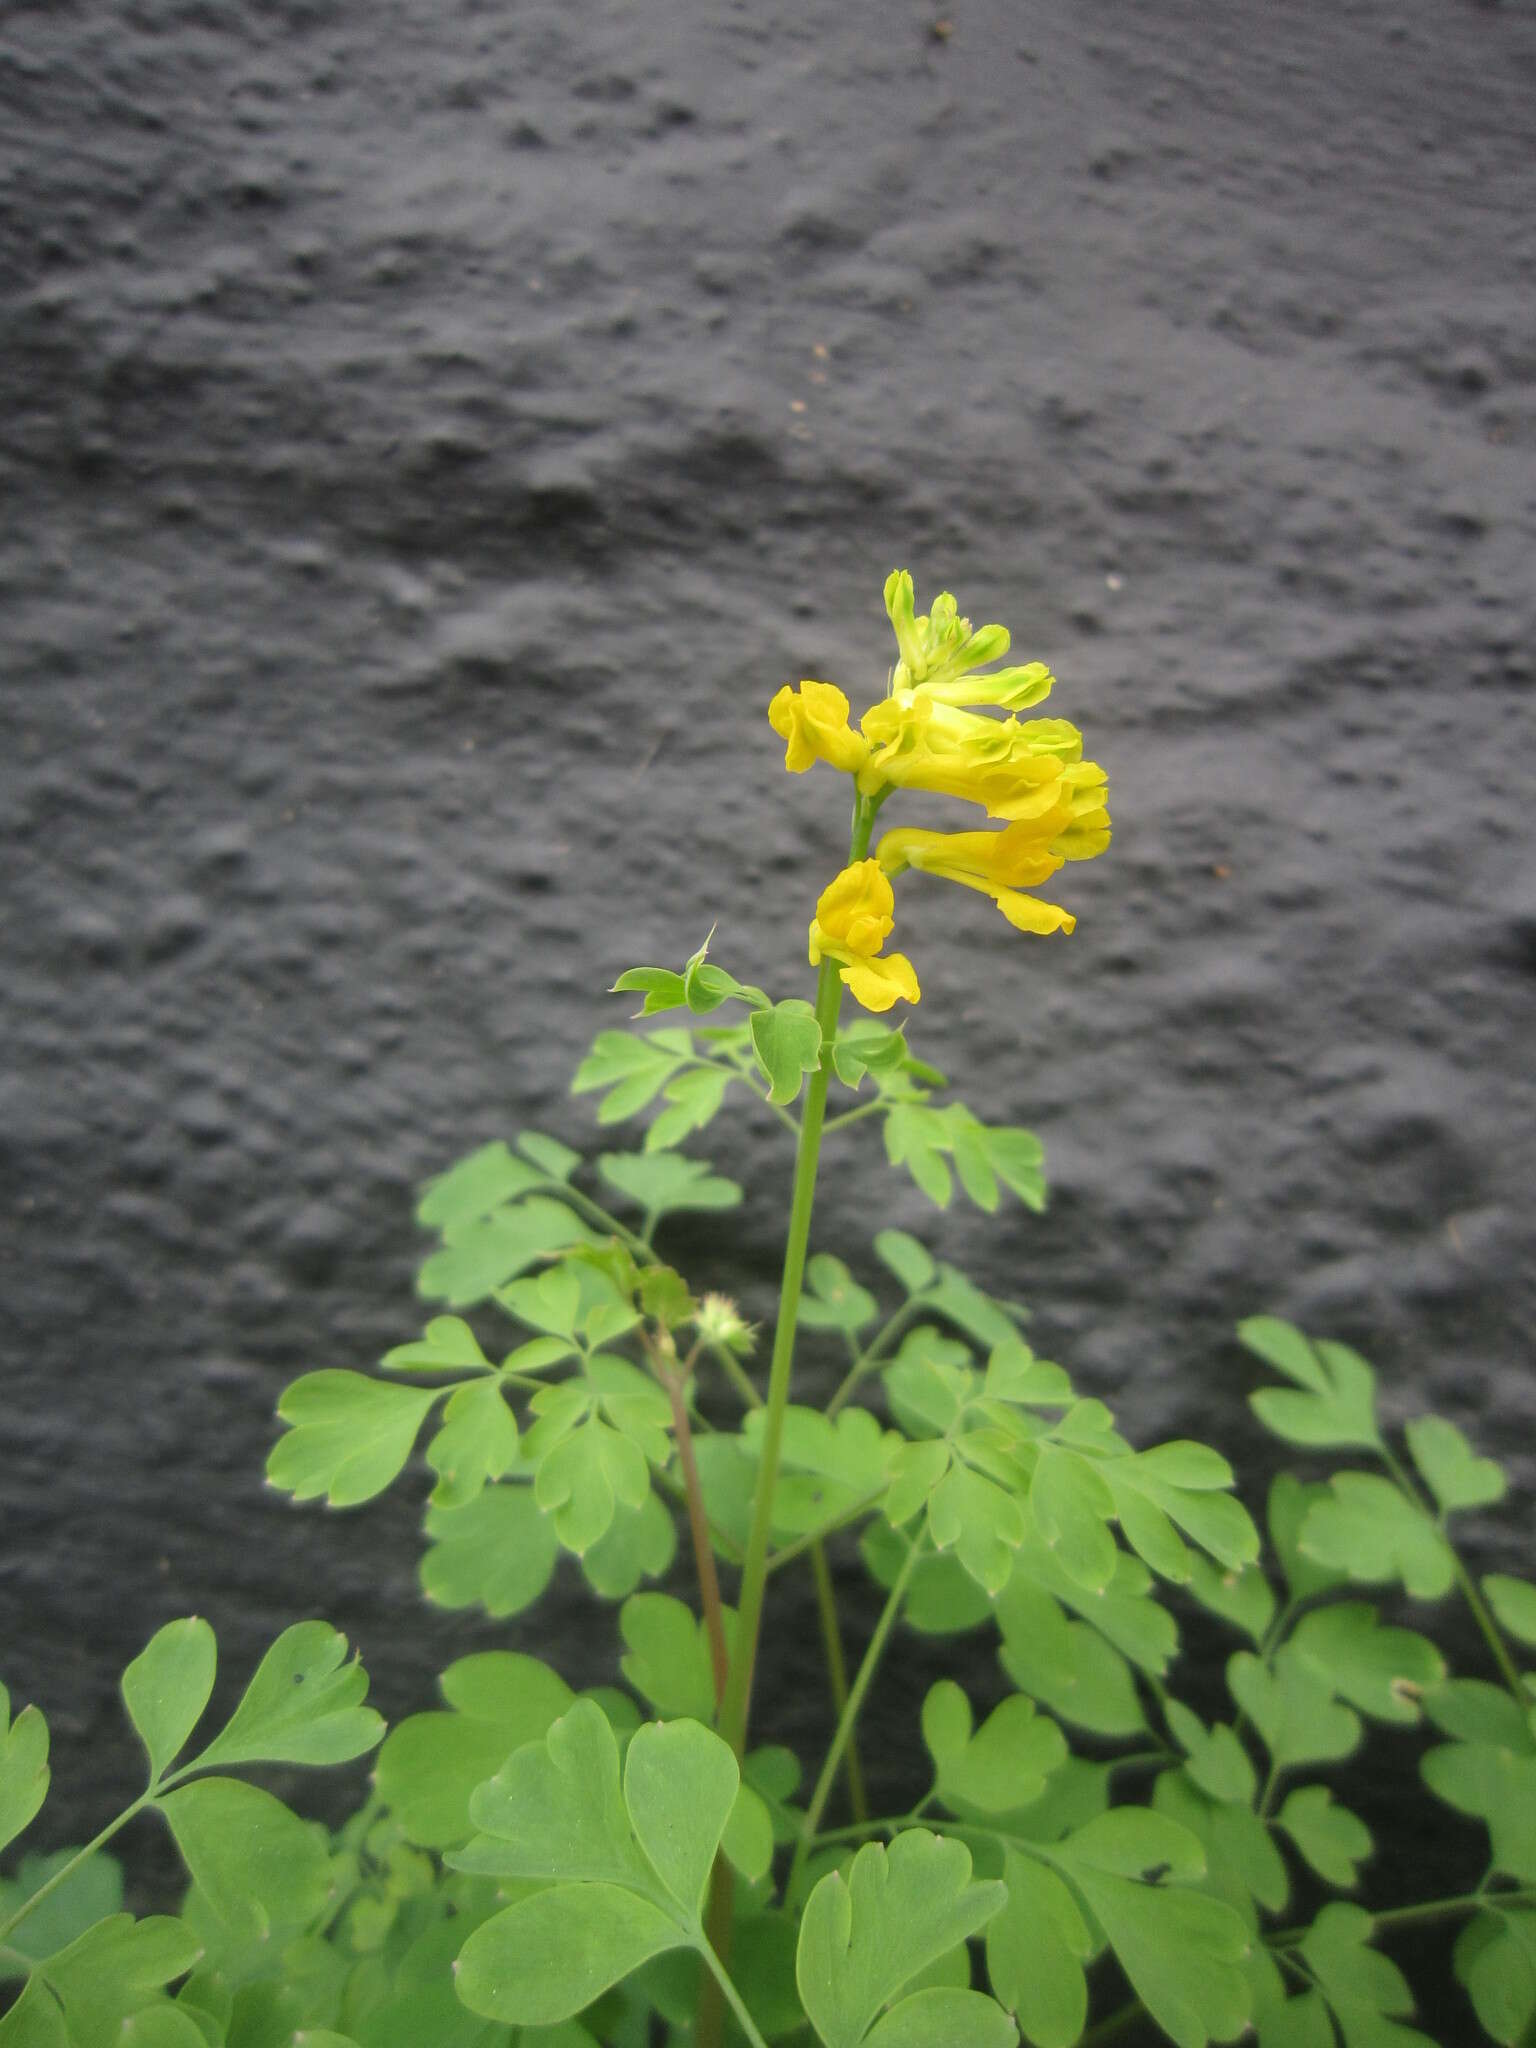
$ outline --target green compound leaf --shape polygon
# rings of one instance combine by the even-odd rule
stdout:
[[[381,1716],[363,1704],[369,1684],[360,1661],[345,1662],[347,1639],[324,1621],[309,1621],[287,1628],[267,1650],[228,1724],[194,1762],[197,1769],[265,1761],[319,1766],[346,1762],[375,1747],[386,1726]]]
[[[1010,1847],[1004,1851],[1004,1874],[1009,1904],[986,1927],[986,1956],[989,1979],[998,2000],[1014,2014],[1025,2037],[1037,2048],[1074,2048],[1086,2024],[1088,1995],[1082,1963],[1092,1954],[1094,1942],[1070,1890],[1052,1870]]]
[[[1373,1842],[1368,1828],[1353,1812],[1335,1802],[1331,1791],[1323,1785],[1300,1786],[1287,1797],[1275,1824],[1289,1834],[1301,1856],[1332,1888],[1344,1890],[1353,1889],[1358,1882],[1358,1864],[1373,1853]]]
[[[428,1446],[427,1461],[438,1476],[431,1498],[434,1507],[458,1508],[478,1498],[487,1482],[502,1478],[515,1464],[518,1451],[518,1428],[496,1381],[490,1380],[461,1387],[448,1398],[441,1427]]]
[[[1361,1727],[1357,1714],[1334,1699],[1331,1682],[1288,1644],[1278,1652],[1268,1668],[1249,1652],[1237,1652],[1226,1665],[1229,1689],[1264,1741],[1276,1771],[1302,1764],[1336,1761],[1352,1753],[1360,1741]]]
[[[1529,1910],[1508,1909],[1480,1913],[1462,1932],[1454,1950],[1454,1966],[1459,1981],[1466,1987],[1483,2029],[1505,2048],[1520,2048],[1536,2019],[1536,1914]]]
[[[428,1322],[421,1340],[395,1347],[381,1361],[382,1369],[391,1371],[428,1372],[490,1372],[492,1368],[469,1325],[458,1317],[442,1316]]]
[[[216,1918],[238,1939],[263,1939],[275,1928],[296,1929],[318,1918],[331,1897],[331,1865],[326,1831],[320,1826],[302,1821],[272,1795],[242,1781],[213,1776],[160,1795],[155,1802],[170,1827],[191,1876]]]
[[[1004,1813],[1034,1803],[1045,1791],[1047,1777],[1067,1760],[1067,1744],[1055,1722],[1037,1714],[1034,1701],[1018,1693],[1004,1700],[973,1734],[971,1705],[959,1686],[945,1679],[930,1689],[922,1711],[923,1738],[936,1765],[936,1789],[939,1797],[956,1812]]]
[[[443,1248],[426,1259],[417,1277],[417,1292],[425,1299],[440,1300],[455,1308],[469,1307],[491,1296],[497,1289],[550,1254],[572,1247],[602,1242],[564,1202],[551,1196],[531,1195],[510,1206],[497,1208],[485,1216],[445,1227]]]
[[[626,1600],[620,1614],[620,1629],[627,1648],[619,1663],[624,1677],[664,1718],[687,1716],[707,1725],[714,1721],[716,1708],[713,1668],[706,1624],[681,1601],[663,1594],[639,1593]]]
[[[302,1501],[323,1497],[334,1507],[354,1506],[379,1494],[394,1481],[411,1455],[419,1429],[440,1394],[436,1391],[389,1385],[356,1373],[327,1369],[305,1375],[288,1387],[278,1403],[278,1414],[291,1428],[268,1455],[268,1481]]]
[[[1488,1742],[1461,1742],[1430,1750],[1421,1760],[1421,1773],[1432,1792],[1459,1811],[1486,1823],[1494,1867],[1525,1884],[1536,1883],[1536,1755],[1516,1753]]]
[[[473,2013],[522,2027],[550,2026],[574,2016],[604,1992],[658,1954],[685,1944],[685,1937],[668,1915],[640,1894],[609,1883],[593,1882],[545,1890],[502,1911],[476,1929],[459,1954],[455,1979],[458,1996]]]
[[[36,1706],[27,1706],[12,1723],[9,1718],[9,1695],[0,1685],[0,1848],[22,1833],[44,1803],[50,1780],[48,1761],[49,1736],[45,1718]]]
[[[453,1863],[494,1874],[551,1881],[554,1887],[511,1906],[473,1933],[460,1958],[458,1992],[471,2009],[516,2024],[548,2024],[569,2017],[641,1963],[671,1947],[703,1945],[699,1913],[712,1862],[736,1804],[739,1776],[730,1748],[695,1721],[645,1725],[630,1742],[621,1793],[616,1742],[599,1707],[580,1700],[551,1727],[544,1741],[519,1748],[472,1799],[472,1814],[482,1832]]]
[[[560,1548],[551,1520],[540,1511],[530,1484],[492,1485],[462,1507],[429,1507],[424,1526],[430,1545],[419,1568],[423,1591],[429,1600],[449,1610],[479,1605],[495,1619],[522,1612],[536,1600],[549,1583]]]
[[[0,2022],[0,2042],[7,2048],[104,2048],[125,2038],[125,2023],[145,2009],[170,2008],[162,1987],[191,1968],[198,1958],[201,1945],[182,1921],[157,1916],[136,1921],[125,1912],[100,1921],[47,1960],[15,2006]]]
[[[874,1252],[900,1282],[909,1295],[916,1295],[924,1291],[936,1278],[937,1266],[925,1247],[915,1238],[899,1230],[887,1229],[877,1233],[873,1243]]]
[[[867,1843],[855,1857],[846,1880],[835,1871],[820,1879],[805,1904],[796,1956],[796,1976],[803,2005],[826,2048],[854,2048],[866,2039],[880,2012],[921,1970],[985,1926],[1007,1903],[1006,1887],[997,1881],[972,1883],[970,1852],[960,1843],[914,1828],[898,1835],[888,1848]]]
[[[822,1034],[811,1004],[801,999],[789,999],[766,1009],[755,1009],[751,1018],[752,1043],[759,1065],[769,1084],[769,1101],[780,1106],[793,1102],[799,1094],[804,1076],[819,1069],[822,1055]]]
[[[543,1177],[536,1169],[513,1155],[504,1141],[495,1141],[467,1156],[446,1173],[429,1182],[416,1211],[417,1220],[428,1228],[444,1232],[455,1225],[474,1222],[540,1184]]]
[[[1429,2038],[1417,2030],[1391,2023],[1413,2012],[1413,1998],[1405,1979],[1394,1964],[1367,1945],[1373,1925],[1370,1915],[1353,1904],[1339,1903],[1325,1906],[1300,1944],[1300,1951],[1340,2025],[1349,2048],[1436,2048]]]
[[[1329,1482],[1328,1493],[1310,1506],[1298,1542],[1303,1556],[1360,1583],[1399,1581],[1413,1598],[1437,1599],[1454,1584],[1455,1558],[1442,1533],[1388,1480],[1368,1472],[1341,1472]]]
[[[846,1265],[832,1254],[820,1253],[810,1259],[805,1274],[807,1291],[801,1300],[799,1314],[801,1323],[808,1328],[837,1329],[852,1334],[873,1321],[878,1313],[878,1305],[873,1296],[856,1282]]]
[[[1412,1631],[1378,1624],[1375,1608],[1360,1602],[1347,1602],[1312,1611],[1302,1619],[1291,1640],[1293,1649],[1337,1695],[1373,1718],[1408,1726],[1419,1719],[1419,1700],[1427,1689],[1440,1685],[1446,1676],[1445,1662],[1432,1642]]]
[[[464,1843],[473,1831],[469,1813],[471,1794],[522,1744],[538,1740],[574,1700],[568,1686],[543,1663],[515,1652],[489,1652],[459,1660],[438,1681],[452,1711],[432,1711],[408,1717],[391,1730],[380,1752],[375,1773],[377,1793],[390,1808],[409,1841],[423,1847],[441,1849]]]
[[[1536,1584],[1508,1575],[1490,1573],[1482,1581],[1482,1589],[1499,1624],[1525,1646],[1536,1647]]]
[[[216,1674],[217,1650],[213,1629],[198,1617],[166,1623],[122,1673],[121,1690],[130,1718],[149,1755],[152,1783],[157,1781],[179,1753],[207,1706]]]
[[[1147,1870],[1165,1865],[1193,1876],[1205,1864],[1198,1840],[1175,1823],[1139,1809],[1116,1809],[1058,1845],[1052,1853],[1071,1877],[1103,1929],[1131,1985],[1159,2026],[1182,2048],[1203,2048],[1208,2039],[1228,2040],[1240,2031],[1251,2012],[1251,1996],[1243,1965],[1250,1939],[1243,1920],[1231,1907],[1204,1893],[1138,1881],[1124,1873],[1142,1857]]]
[[[738,1184],[712,1173],[708,1164],[667,1150],[643,1154],[604,1154],[597,1162],[603,1179],[643,1210],[651,1224],[668,1213],[690,1211],[717,1211],[739,1206],[743,1194]]]
[[[1415,1463],[1443,1513],[1492,1504],[1502,1498],[1506,1489],[1506,1476],[1495,1461],[1476,1454],[1461,1431],[1446,1419],[1431,1415],[1408,1422],[1404,1432]]]
[[[1369,1365],[1347,1346],[1324,1340],[1313,1342],[1291,1325],[1273,1317],[1255,1317],[1238,1325],[1238,1337],[1245,1347],[1294,1382],[1294,1389],[1263,1388],[1250,1396],[1250,1404],[1263,1424],[1288,1442],[1315,1447],[1379,1449],[1380,1439],[1374,1411],[1374,1375]]]

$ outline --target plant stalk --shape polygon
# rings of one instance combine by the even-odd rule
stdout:
[[[923,1534],[915,1536],[878,1620],[839,1721],[802,1823],[785,1889],[789,1895],[815,1835],[844,1752],[852,1738],[857,1719],[886,1644],[898,1618],[912,1576],[926,1543]]]
[[[825,1649],[829,1682],[834,1708],[839,1717],[846,1711],[849,1693],[841,1630],[832,1580],[823,1543],[818,1539],[809,1544],[809,1552]],[[851,1811],[856,1822],[868,1819],[868,1809],[861,1762],[855,1739],[850,1735],[846,1757],[846,1775]]]

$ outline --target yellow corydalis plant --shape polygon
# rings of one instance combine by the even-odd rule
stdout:
[[[918,789],[976,803],[1004,828],[947,834],[908,826],[884,834],[872,860],[855,861],[824,892],[811,927],[810,959],[836,958],[844,981],[864,1008],[884,1011],[898,998],[918,1000],[917,978],[903,955],[878,956],[895,918],[888,878],[913,868],[989,894],[1015,929],[1040,934],[1075,929],[1071,912],[1028,895],[1069,860],[1092,858],[1110,843],[1107,778],[1097,763],[1084,760],[1079,729],[1061,718],[1018,719],[1048,696],[1055,678],[1042,662],[976,672],[1009,652],[1010,635],[1000,624],[973,629],[948,592],[940,594],[927,615],[916,614],[913,580],[905,570],[891,573],[883,594],[900,653],[884,696],[851,725],[849,698],[833,684],[809,679],[780,689],[769,706],[769,721],[786,743],[785,769],[801,774],[819,760],[851,775],[870,817],[897,789]],[[882,926],[873,945],[859,943],[876,925]],[[886,884],[882,896],[865,870]]]

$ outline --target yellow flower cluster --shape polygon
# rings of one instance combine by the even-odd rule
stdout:
[[[1040,662],[974,673],[1008,652],[1009,634],[998,624],[974,630],[945,592],[926,615],[916,615],[912,578],[900,570],[887,579],[885,600],[900,652],[886,695],[851,727],[849,699],[834,684],[810,680],[780,689],[769,706],[770,723],[786,742],[786,769],[800,774],[819,760],[854,776],[860,796],[876,808],[896,789],[925,790],[976,803],[1004,829],[944,833],[903,826],[883,834],[873,856],[845,869],[822,896],[810,932],[810,960],[831,957],[841,964],[842,978],[865,1008],[887,1010],[898,996],[917,1001],[917,979],[904,955],[878,956],[893,923],[894,901],[888,878],[911,868],[987,893],[1015,928],[1033,933],[1071,932],[1076,920],[1063,908],[1023,893],[1045,881],[1067,861],[1092,858],[1110,843],[1106,774],[1096,763],[1082,759],[1082,734],[1063,718],[1017,718],[1047,697],[1054,679]]]

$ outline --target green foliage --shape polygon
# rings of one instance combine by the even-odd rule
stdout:
[[[365,1375],[327,1363],[286,1390],[268,1476],[296,1500],[352,1506],[403,1480],[424,1512],[423,1594],[444,1611],[525,1616],[561,1570],[619,1608],[614,1646],[623,1683],[578,1694],[550,1664],[511,1648],[462,1656],[441,1674],[442,1704],[404,1717],[381,1743],[366,1804],[332,1835],[232,1770],[349,1763],[382,1740],[362,1669],[328,1624],[304,1621],[274,1641],[227,1722],[185,1762],[217,1683],[214,1633],[196,1617],[165,1625],[122,1675],[123,1702],[149,1762],[146,1789],[88,1849],[25,1857],[0,1890],[0,1977],[16,1987],[0,2048],[641,2048],[817,2041],[839,2048],[1073,2048],[1120,1979],[1161,2037],[1187,2048],[1253,2031],[1261,2048],[1420,2048],[1408,1984],[1373,1941],[1393,1917],[1464,1916],[1455,1969],[1485,2034],[1514,2048],[1536,2028],[1536,1687],[1510,1646],[1536,1647],[1536,1584],[1504,1573],[1471,1582],[1450,1529],[1504,1496],[1504,1473],[1446,1419],[1420,1416],[1389,1441],[1365,1359],[1270,1316],[1243,1324],[1241,1342],[1278,1380],[1251,1395],[1258,1418],[1310,1461],[1272,1484],[1262,1540],[1220,1452],[1187,1439],[1133,1446],[1106,1405],[1023,1339],[1027,1317],[902,1230],[878,1229],[870,1262],[809,1253],[795,1306],[814,1358],[846,1369],[824,1406],[809,1405],[815,1373],[757,1366],[742,1314],[655,1254],[671,1219],[736,1208],[742,1188],[675,1147],[710,1122],[738,1083],[793,1126],[818,1127],[831,1085],[859,1098],[825,1126],[879,1116],[887,1154],[934,1203],[1043,1205],[1042,1148],[1028,1131],[983,1124],[892,1028],[865,1018],[824,1034],[809,1002],[775,1000],[710,963],[705,946],[681,970],[634,968],[618,984],[681,1023],[600,1033],[574,1079],[604,1127],[647,1116],[640,1148],[583,1158],[540,1132],[483,1145],[423,1191],[421,1296],[449,1306]],[[749,1749],[744,1710],[715,1668],[718,1642],[735,1684],[772,1574],[811,1570],[835,1681],[838,1729],[820,1769],[774,1742]],[[1418,1765],[1426,1792],[1487,1835],[1489,1875],[1474,1894],[1415,1909],[1372,1862],[1371,1806],[1336,1767],[1427,1722],[1435,1735]],[[867,1818],[854,1751],[859,1714],[906,1676],[904,1632],[995,1643],[1000,1672],[967,1690],[941,1677],[904,1709],[931,1762],[931,1789],[909,1813]],[[179,1916],[133,1921],[104,1841],[144,1811],[166,1824],[189,1880]],[[48,1791],[48,1727],[0,1693],[0,1846],[31,1823]],[[1434,1600],[1460,1587],[1489,1645],[1490,1676],[1453,1675],[1430,1637],[1401,1624],[1399,1595]],[[1231,1633],[1227,1707],[1181,1697],[1180,1617]],[[862,1559],[880,1619],[844,1630],[831,1605]],[[809,1197],[791,1219],[808,1254]]]

